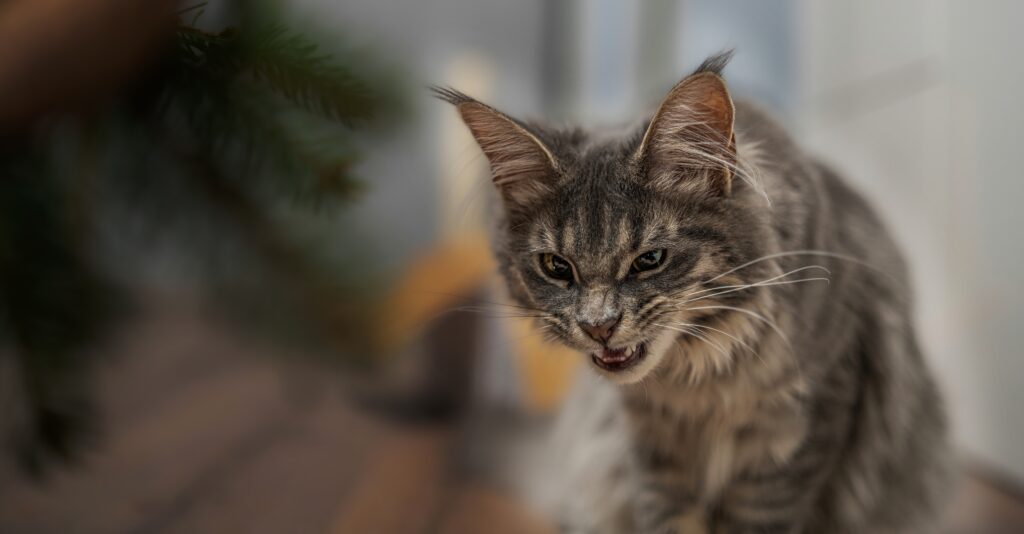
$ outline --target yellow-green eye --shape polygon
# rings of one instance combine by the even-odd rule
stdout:
[[[652,270],[660,266],[665,258],[666,252],[665,248],[646,252],[637,257],[633,262],[631,268],[632,272],[637,273]]]
[[[561,257],[550,253],[540,254],[540,262],[544,273],[554,279],[570,281],[573,280],[573,271],[571,266],[568,261]]]

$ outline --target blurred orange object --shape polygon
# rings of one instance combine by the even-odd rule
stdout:
[[[499,286],[494,263],[486,237],[482,235],[471,235],[438,245],[411,263],[385,303],[378,321],[378,338],[385,353],[392,353],[409,343],[434,319],[473,298],[482,291],[500,295],[501,291],[485,291]],[[579,356],[567,348],[546,341],[535,330],[529,319],[505,318],[508,345],[523,379],[524,397],[527,409],[542,411],[552,409],[560,402],[576,367]],[[504,300],[502,295],[489,298]]]

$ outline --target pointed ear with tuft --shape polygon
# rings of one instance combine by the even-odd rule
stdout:
[[[462,119],[489,161],[493,181],[507,202],[520,205],[527,204],[550,191],[557,172],[556,161],[549,149],[520,123],[495,109],[454,90],[434,88],[435,95],[455,105]]]
[[[697,72],[678,83],[664,99],[649,125],[637,153],[637,158],[643,163],[652,184],[671,191],[691,191],[723,196],[730,195],[732,178],[736,167],[736,152],[734,130],[734,107],[724,81],[715,70],[702,67]]]

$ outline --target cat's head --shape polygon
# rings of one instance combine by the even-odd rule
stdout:
[[[504,209],[496,253],[512,292],[530,314],[539,315],[539,325],[549,336],[588,355],[588,360],[600,373],[619,383],[637,383],[668,358],[687,358],[687,343],[700,342],[704,368],[727,365],[735,335],[726,321],[739,301],[750,296],[747,291],[719,295],[727,286],[755,282],[765,271],[755,267],[727,272],[760,254],[758,217],[744,209],[736,197],[749,196],[736,179],[743,169],[739,162],[734,131],[734,106],[720,73],[729,55],[712,57],[672,89],[647,125],[625,139],[597,142],[581,131],[553,130],[521,122],[459,92],[439,89],[439,95],[454,105],[490,162],[494,183],[502,195]]]

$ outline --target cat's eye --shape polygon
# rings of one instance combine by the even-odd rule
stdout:
[[[550,253],[540,254],[540,263],[544,273],[553,279],[569,281],[573,280],[573,269],[569,262],[560,256]]]
[[[631,266],[631,271],[634,273],[638,273],[655,269],[661,265],[666,255],[666,249],[659,249],[646,252],[635,258]]]

